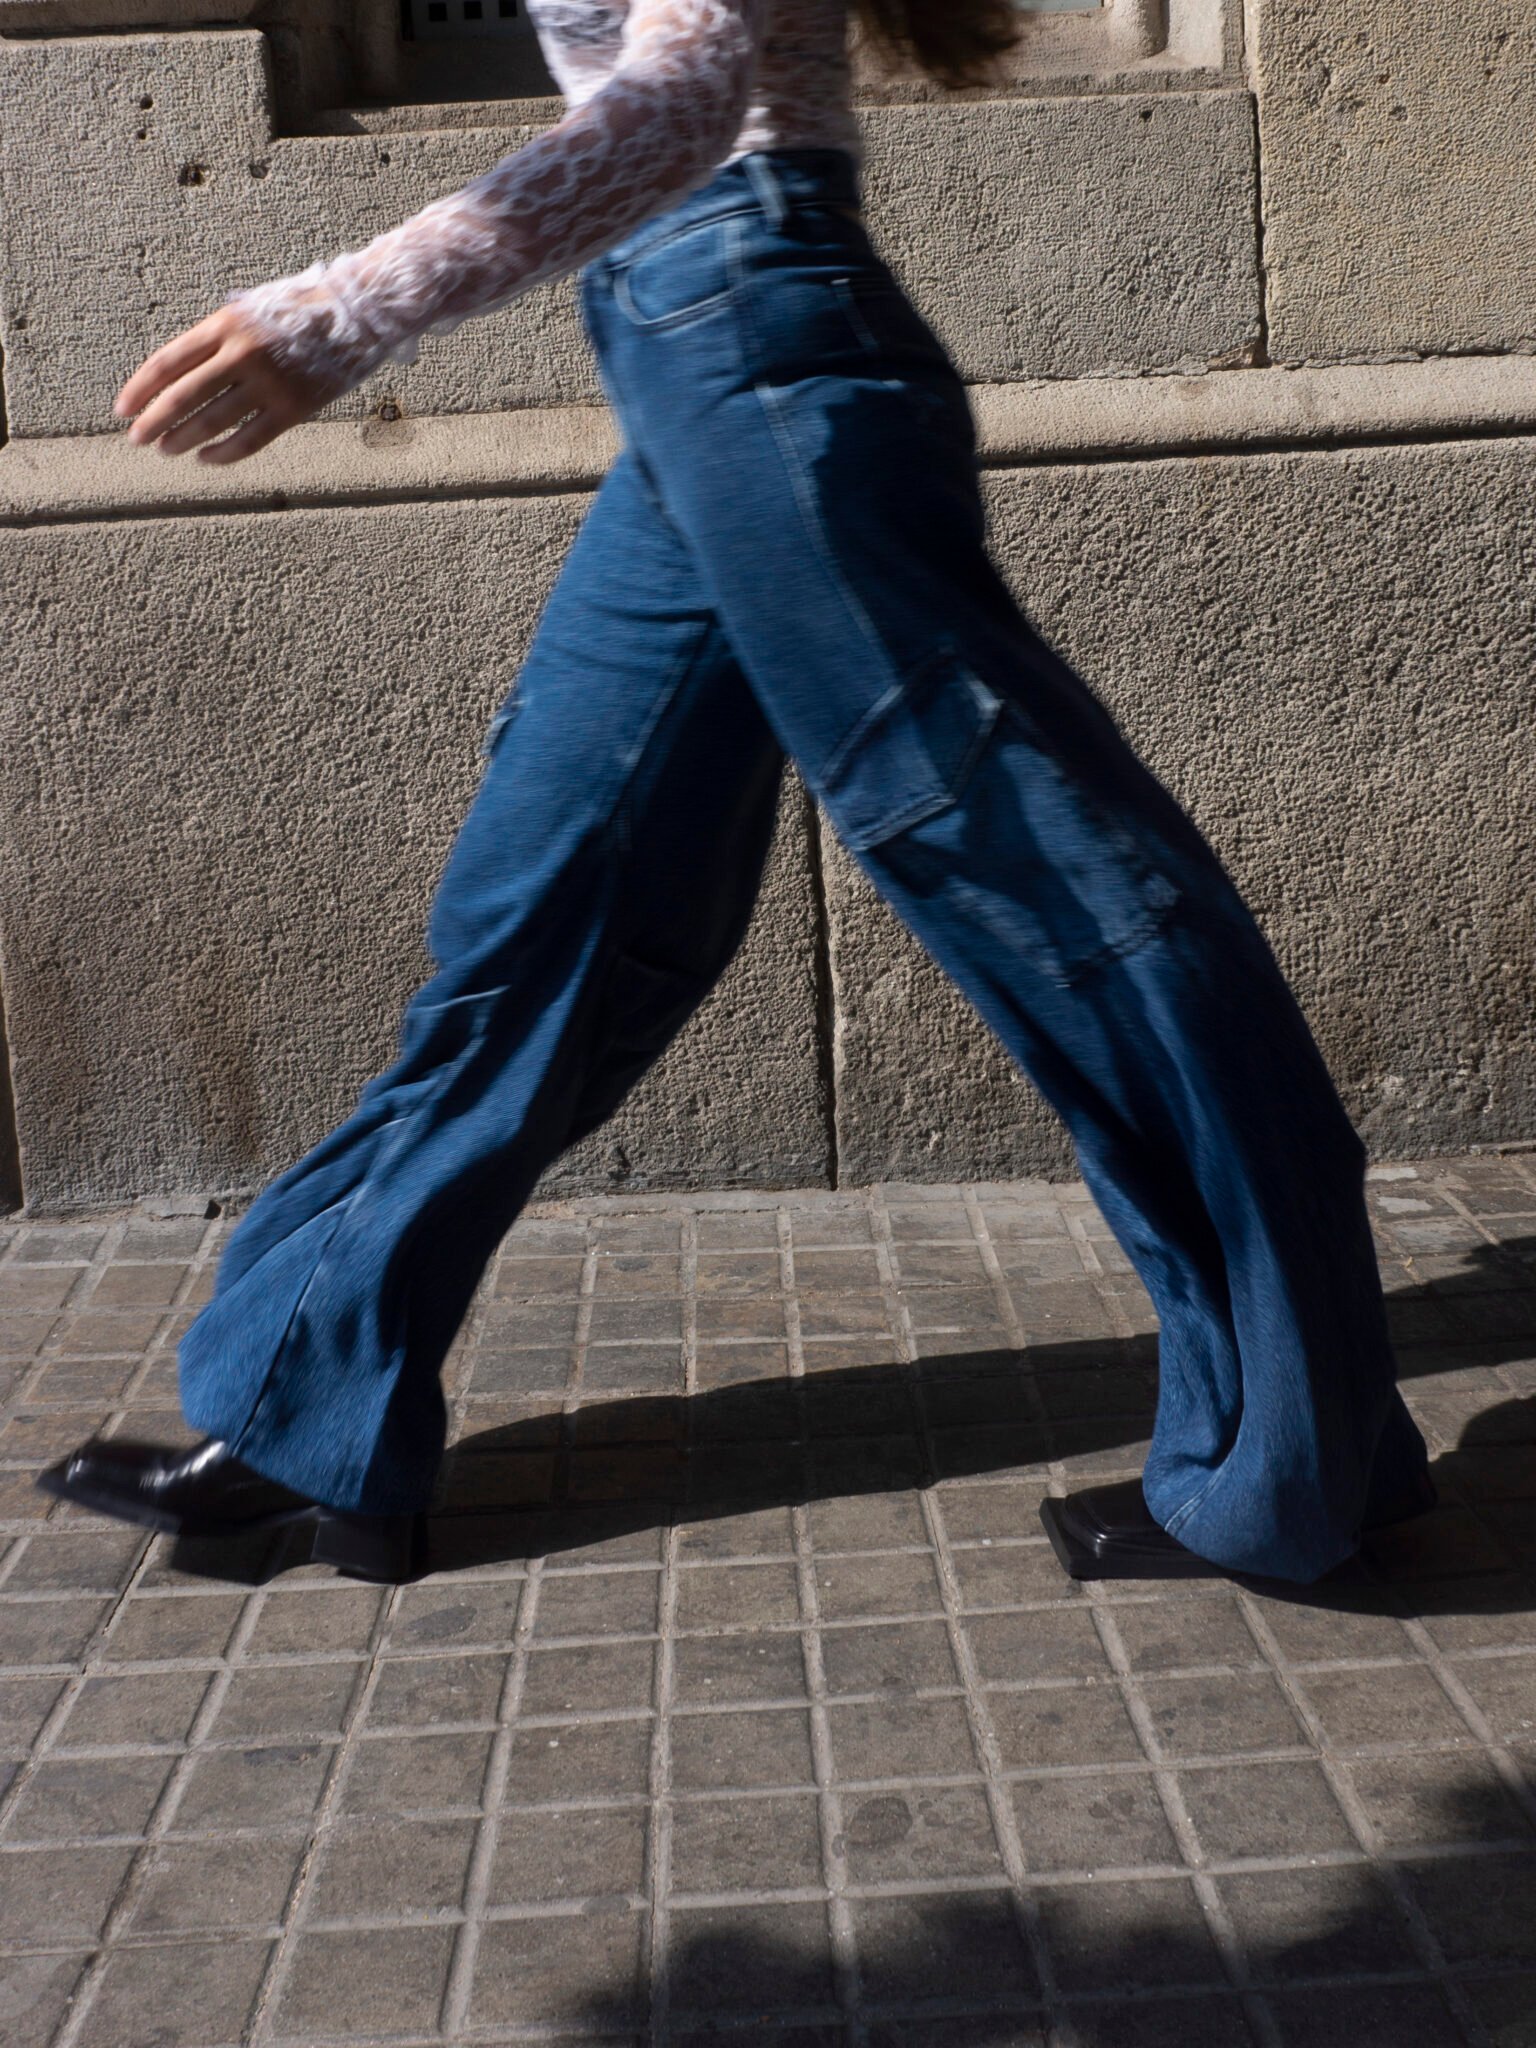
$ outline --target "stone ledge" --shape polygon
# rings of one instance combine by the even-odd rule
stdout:
[[[16,525],[489,495],[549,494],[594,489],[619,446],[607,408],[577,405],[503,412],[299,426],[268,449],[231,468],[158,455],[129,443],[123,433],[16,440],[0,450],[0,524]],[[970,387],[982,460],[992,466],[1046,465],[1337,444],[1536,432],[1536,355],[1494,355],[1366,365]]]

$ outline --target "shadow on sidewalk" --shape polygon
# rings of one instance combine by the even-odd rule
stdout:
[[[432,1520],[429,1569],[439,1573],[588,1549],[643,1531],[819,1501],[919,1488],[940,1481],[1007,1477],[1043,1491],[1051,1461],[1066,1460],[1076,1484],[1140,1469],[1151,1427],[1156,1391],[1156,1336],[1148,1334],[955,1352],[903,1364],[864,1364],[740,1381],[685,1395],[587,1400],[569,1413],[551,1396],[548,1410],[464,1436],[447,1452]],[[1430,1379],[1442,1438],[1459,1427],[1457,1448],[1434,1463],[1440,1509],[1372,1540],[1368,1555],[1313,1586],[1249,1580],[1267,1595],[1355,1611],[1418,1614],[1536,1609],[1536,1587],[1523,1575],[1536,1561],[1536,1398],[1511,1397],[1501,1382],[1483,1383],[1490,1405],[1468,1409],[1490,1367],[1530,1359],[1536,1333],[1535,1238],[1461,1258],[1453,1273],[1388,1295],[1404,1387]],[[177,1544],[178,1568],[253,1582],[306,1558],[304,1536],[272,1553],[271,1545]],[[1040,1536],[1033,1496],[1017,1517],[1016,1535]]]
[[[1239,2048],[1280,2036],[1289,2048],[1459,2048],[1467,2039],[1451,2001],[1499,2042],[1530,2041],[1536,2018],[1536,1861],[1529,1820],[1492,1776],[1457,1778],[1459,1759],[1390,1862],[1371,1862],[1358,1847],[1340,1846],[1320,1858],[1285,1846],[1244,1851],[1264,1866],[1234,1870],[1212,1857],[1209,1885],[1246,1968],[1249,1997],[1270,2008],[1254,2029],[1191,1878],[1175,1860],[1144,1875],[1029,1871],[1016,1899],[1007,1890],[925,1891],[845,1898],[843,1953],[836,1958],[820,1904],[703,1903],[669,1911],[661,1938],[659,2001],[641,1967],[591,1970],[606,1989],[569,2013],[569,2025],[594,2031],[647,2025],[655,2004],[665,2005],[669,2039],[690,2044],[747,2039],[770,2048],[843,2048],[849,2021],[872,2048],[1046,2048],[1052,2020],[1069,2019],[1078,2048]],[[633,1928],[609,1928],[612,1960],[633,1954]],[[846,1835],[857,1840],[860,1796],[843,1794]],[[1026,1866],[1036,1861],[1027,1831],[1020,1840]],[[1041,1962],[1054,1980],[1049,1997],[1041,1991]],[[1338,1811],[1337,1842],[1349,1844],[1349,1831]]]

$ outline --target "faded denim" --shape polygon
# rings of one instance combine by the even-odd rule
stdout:
[[[581,308],[626,440],[574,543],[516,683],[486,736],[484,778],[442,873],[427,935],[436,970],[405,1010],[397,1062],[365,1087],[350,1118],[264,1191],[231,1235],[208,1303],[179,1348],[185,1413],[259,1470],[337,1508],[386,1513],[426,1505],[445,1436],[439,1369],[486,1261],[549,1161],[604,1120],[694,1011],[743,938],[769,844],[784,756],[792,755],[844,845],[1063,1116],[1092,1191],[1153,1298],[1161,1323],[1160,1393],[1144,1488],[1155,1516],[1192,1549],[1225,1566],[1310,1581],[1425,1487],[1426,1450],[1399,1396],[1363,1196],[1363,1154],[1304,1021],[1247,909],[1196,828],[1127,746],[1098,700],[1023,619],[986,552],[971,416],[957,373],[852,216],[858,176],[845,153],[801,150],[747,156],[582,271]]]

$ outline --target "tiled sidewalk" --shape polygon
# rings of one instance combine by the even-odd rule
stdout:
[[[1082,1190],[1031,1186],[574,1204],[518,1224],[457,1345],[449,1381],[455,1434],[427,1579],[388,1591],[337,1580],[271,1545],[198,1556],[48,1503],[31,1473],[95,1427],[153,1434],[175,1429],[174,1342],[207,1289],[226,1223],[0,1224],[0,1530],[0,2034],[9,2048],[217,2048],[239,2042],[750,2042],[768,2048],[1432,2048],[1536,2043],[1536,1184],[1531,1162],[1476,1159],[1391,1169],[1371,1186],[1408,1391],[1436,1446],[1445,1505],[1327,1593],[1289,1602],[1228,1586],[1076,1589],[1061,1576],[1036,1520],[1042,1493],[1140,1466],[1155,1368],[1148,1304]]]

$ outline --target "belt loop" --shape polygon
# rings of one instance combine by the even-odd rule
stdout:
[[[744,167],[749,180],[772,226],[776,229],[782,226],[789,210],[788,202],[774,168],[764,153],[751,151],[743,159]]]

